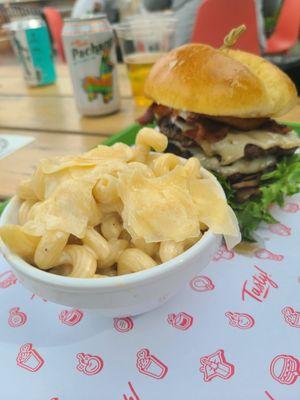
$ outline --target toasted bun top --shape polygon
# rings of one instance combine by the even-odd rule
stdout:
[[[297,100],[297,93],[294,85],[287,75],[274,65],[258,56],[238,50],[219,50],[203,44],[188,44],[175,49],[160,58],[153,66],[145,83],[145,94],[155,102],[176,109],[217,116],[227,116],[251,118],[252,117],[279,116],[285,113],[295,105]]]

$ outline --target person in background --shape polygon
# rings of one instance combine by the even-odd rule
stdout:
[[[178,19],[175,41],[175,45],[178,46],[189,42],[192,32],[198,7],[202,4],[204,0],[143,0],[143,4],[147,11],[154,12],[170,9],[174,12],[174,16]],[[256,6],[257,20],[261,50],[263,50],[265,46],[265,40],[263,12],[263,0],[256,0],[255,3]]]
[[[109,21],[113,23],[118,22],[119,18],[119,14],[117,4],[117,0],[76,0],[72,10],[71,17],[76,18],[81,17],[88,14],[105,13]]]

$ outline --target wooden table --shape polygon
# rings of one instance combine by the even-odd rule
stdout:
[[[34,136],[35,142],[0,160],[0,200],[9,197],[14,194],[17,184],[25,177],[31,174],[39,159],[55,155],[80,153],[88,150],[100,143],[107,137],[116,133],[131,124],[144,110],[134,105],[131,95],[130,87],[124,66],[119,66],[119,74],[121,97],[121,111],[115,114],[101,117],[81,117],[76,108],[73,97],[71,83],[66,65],[57,65],[57,72],[58,77],[55,85],[38,88],[27,88],[22,76],[20,66],[12,66],[0,67],[0,134],[17,134]],[[280,119],[300,122],[300,101],[296,108]]]
[[[124,66],[119,66],[119,75],[121,98],[121,111],[111,115],[100,117],[81,117],[76,108],[73,97],[71,83],[66,65],[57,65],[57,84],[38,88],[27,88],[19,66],[12,66],[0,67],[0,134],[17,134],[34,136],[35,142],[0,160],[0,200],[9,197],[15,192],[18,182],[31,173],[39,159],[56,155],[81,153],[94,147],[108,137],[118,132],[133,123],[137,116],[141,115],[143,109],[136,106],[131,97],[130,87]]]

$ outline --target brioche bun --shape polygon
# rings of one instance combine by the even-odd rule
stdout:
[[[219,50],[203,44],[188,44],[175,49],[160,58],[153,66],[145,83],[145,94],[155,102],[172,108],[182,110],[214,116],[226,116],[250,118],[279,116],[285,113],[295,105],[297,100],[297,93],[294,85],[287,75],[274,65],[260,57],[239,50]]]

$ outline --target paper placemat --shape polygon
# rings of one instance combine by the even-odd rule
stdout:
[[[257,399],[300,400],[300,270],[299,265],[300,195],[287,200],[284,209],[273,208],[280,223],[263,227],[259,232],[265,240],[265,248],[258,250],[252,258],[238,255],[222,246],[208,267],[186,285],[181,293],[159,309],[133,318],[112,319],[100,317],[96,311],[72,310],[63,306],[52,304],[30,293],[19,284],[4,259],[0,259],[0,349],[1,399],[10,400],[101,400],[160,400],[167,399],[252,400]]]
[[[19,135],[4,134],[0,134],[0,159],[1,159],[5,157],[23,147],[27,145],[35,140],[35,138],[31,136]]]

